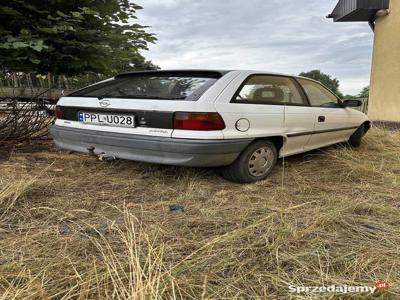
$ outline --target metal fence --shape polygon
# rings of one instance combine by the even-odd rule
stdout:
[[[368,113],[368,98],[360,98],[358,99],[354,99],[356,100],[360,100],[362,103],[363,104],[359,107],[355,108],[355,109],[360,111],[366,114]]]

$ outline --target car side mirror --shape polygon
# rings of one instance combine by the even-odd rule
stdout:
[[[362,106],[362,101],[358,100],[344,100],[343,103],[345,107],[358,107]]]

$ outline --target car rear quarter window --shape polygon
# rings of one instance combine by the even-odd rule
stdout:
[[[219,78],[203,76],[159,75],[143,75],[121,76],[109,81],[103,82],[80,90],[69,95],[72,97],[87,97],[108,98],[156,99],[163,100],[176,100],[195,101],[210,87],[219,79]]]
[[[246,80],[237,93],[236,93],[232,102],[237,103],[259,104],[282,105],[295,105],[308,106],[306,99],[301,95],[294,80],[288,77],[268,75],[253,75]]]
[[[319,84],[315,82],[309,80],[303,79],[297,79],[303,88],[309,99],[311,106],[318,107],[338,107],[338,97],[336,96],[326,88]]]

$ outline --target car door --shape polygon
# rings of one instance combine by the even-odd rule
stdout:
[[[351,111],[345,108],[341,103],[337,96],[322,85],[314,81],[300,78],[298,81],[304,90],[309,100],[311,106],[310,109],[314,115],[315,126],[306,148],[311,149],[318,148],[348,140],[351,135],[357,127],[353,125]]]
[[[285,93],[284,124],[284,130],[286,137],[286,142],[283,147],[281,153],[282,156],[304,152],[308,143],[315,126],[314,117],[314,112],[310,109],[310,105],[306,96],[298,83],[291,77],[289,82],[285,86],[281,86],[281,88]]]

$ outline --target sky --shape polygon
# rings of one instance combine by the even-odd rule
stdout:
[[[133,0],[145,8],[138,13],[138,23],[152,27],[148,31],[156,34],[158,41],[149,47],[149,51],[142,53],[146,58],[164,69],[240,69],[261,70],[291,74],[298,74],[303,71],[318,69],[340,80],[340,90],[345,94],[357,95],[369,82],[372,55],[373,35],[368,23],[335,23],[326,17],[333,9],[338,0],[162,0]]]

